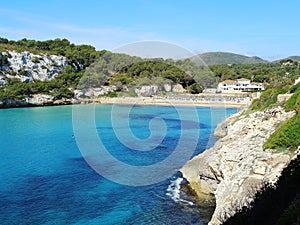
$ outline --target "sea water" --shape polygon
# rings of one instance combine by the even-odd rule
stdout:
[[[180,189],[180,185],[184,180],[178,172],[169,177],[151,185],[135,187],[122,185],[111,181],[101,176],[90,167],[76,144],[72,123],[72,106],[58,106],[54,107],[43,107],[8,109],[0,109],[0,224],[143,224],[207,224],[209,218],[206,213],[194,200]],[[97,105],[95,111],[95,128],[101,137],[103,143],[109,151],[111,155],[128,164],[137,165],[150,165],[158,162],[171,155],[180,137],[181,124],[175,108],[171,106],[137,106],[132,108],[129,120],[132,133],[139,138],[145,138],[150,135],[149,120],[158,117],[165,121],[167,130],[164,140],[151,151],[143,152],[133,151],[120,143],[114,132],[111,120],[111,105]],[[220,108],[198,107],[197,112],[200,121],[191,121],[191,132],[196,131],[193,123],[198,123],[200,129],[198,141],[193,155],[199,154],[215,142],[212,132],[217,124],[226,116],[235,112],[235,108]],[[124,106],[119,106],[121,111]]]

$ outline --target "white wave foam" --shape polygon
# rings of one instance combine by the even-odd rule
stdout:
[[[174,180],[171,180],[170,184],[168,186],[166,195],[172,197],[170,198],[176,202],[180,202],[190,204],[188,205],[193,206],[194,204],[193,202],[185,200],[180,197],[180,184],[181,184],[183,180],[184,179],[180,177]]]

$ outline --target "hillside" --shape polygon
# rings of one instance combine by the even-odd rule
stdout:
[[[93,46],[85,45],[76,45],[65,39],[60,39],[41,41],[24,39],[16,41],[0,38],[0,105],[7,107],[14,106],[25,106],[29,104],[56,104],[57,100],[60,104],[74,102],[79,98],[89,98],[92,96],[108,95],[113,96],[121,95],[138,96],[150,96],[159,92],[187,92],[195,94],[201,92],[203,87],[216,85],[216,80],[207,67],[198,66],[190,60],[176,61],[172,59],[167,60],[159,59],[144,59],[123,54],[114,53],[104,50],[97,52]]]
[[[105,50],[97,51],[93,46],[85,45],[76,45],[65,39],[59,39],[40,41],[24,39],[17,41],[0,38],[0,101],[8,107],[12,105],[10,101],[25,102],[36,102],[35,98],[43,96],[49,102],[58,100],[63,102],[76,100],[83,98],[99,97],[105,95],[122,97],[127,96],[133,97],[138,96],[146,97],[156,95],[162,95],[176,93],[187,93],[194,94],[201,93],[203,89],[215,87],[219,81],[244,77],[255,82],[264,82],[267,88],[292,85],[300,73],[299,62],[283,66],[279,63],[256,63],[260,62],[267,62],[259,58],[243,56],[230,53],[207,53],[201,55],[214,60],[222,58],[228,62],[247,62],[256,64],[210,65],[209,67],[197,64],[190,59],[175,60],[158,58],[154,59],[143,59],[139,57],[109,52]]]
[[[197,55],[208,65],[213,65],[232,64],[251,64],[265,63],[269,62],[258,57],[250,57],[243,55],[225,52],[206,52],[208,53],[204,53]]]
[[[286,59],[290,59],[294,61],[299,62],[300,60],[300,56],[290,56]]]
[[[282,60],[288,60],[289,59],[295,62],[300,62],[300,56],[289,56],[289,57],[282,59],[273,61],[272,63],[278,63]]]

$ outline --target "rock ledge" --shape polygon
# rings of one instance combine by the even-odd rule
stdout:
[[[214,146],[189,161],[181,170],[184,176],[189,182],[191,187],[199,196],[203,196],[203,194],[214,195],[216,199],[216,207],[209,225],[220,225],[244,206],[248,206],[257,191],[266,183],[275,184],[282,171],[290,161],[292,156],[288,154],[275,152],[269,149],[264,150],[263,145],[269,137],[276,129],[279,124],[291,118],[296,113],[292,112],[285,112],[282,107],[277,107],[260,112],[255,112],[247,116],[240,112],[230,116],[226,120],[219,124],[215,132],[217,136],[222,138],[217,141]]]

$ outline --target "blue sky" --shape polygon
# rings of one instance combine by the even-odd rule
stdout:
[[[271,60],[293,55],[300,55],[300,0],[282,1],[260,1],[256,0],[248,1],[207,1],[195,0],[191,1],[163,0],[134,0],[122,1],[112,0],[108,1],[102,0],[78,1],[62,0],[34,1],[1,1],[0,16],[0,37],[17,40],[23,38],[43,40],[57,38],[66,38],[77,44],[83,43],[92,45],[99,49],[106,49],[111,50],[119,46],[134,42],[148,40],[156,40],[169,42],[178,45],[195,53],[211,51],[228,51],[252,56],[256,55]]]

